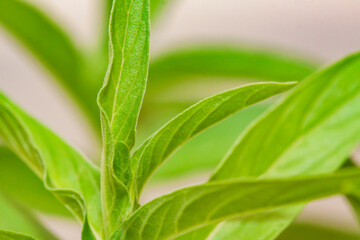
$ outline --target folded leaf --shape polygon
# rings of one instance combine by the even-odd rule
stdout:
[[[35,239],[29,236],[24,235],[22,234],[11,232],[0,230],[0,238],[3,240],[35,240]]]
[[[141,191],[143,186],[154,171],[160,164],[166,160],[170,154],[187,141],[202,131],[240,110],[246,107],[287,90],[294,86],[294,83],[261,83],[257,84],[253,84],[233,89],[213,96],[203,100],[189,108],[170,121],[142,144],[133,155],[132,162],[135,174],[131,182],[125,184],[135,186],[135,195],[139,197]]]
[[[145,90],[148,70],[150,25],[149,20],[149,2],[145,0],[114,0],[110,21],[110,62],[106,78],[103,86],[98,95],[98,102],[101,112],[101,116],[103,136],[102,177],[102,203],[104,218],[105,236],[109,236],[119,225],[122,219],[131,211],[133,206],[129,200],[129,196],[126,189],[121,180],[132,174],[130,170],[130,151],[134,144],[135,140],[135,133],[137,121]]]
[[[153,240],[172,239],[188,232],[220,222],[224,220],[238,218],[262,212],[270,211],[278,208],[295,204],[302,203],[340,193],[348,193],[358,189],[360,182],[360,171],[358,170],[344,171],[334,174],[316,176],[299,178],[293,178],[273,180],[245,180],[237,179],[204,184],[179,190],[151,201],[140,208],[127,220],[123,223],[120,229],[113,235],[111,239],[134,240],[138,239],[145,240]],[[355,194],[360,194],[357,190]]]
[[[210,180],[216,180],[241,177],[257,177],[266,178],[331,172],[339,168],[360,140],[360,111],[359,107],[360,101],[360,54],[354,54],[335,64],[313,75],[301,82],[287,98],[269,111],[246,131],[237,142]],[[296,206],[283,211],[294,211],[291,217],[287,214],[283,216],[282,211],[278,212],[278,221],[274,221],[273,218],[268,219],[265,215],[260,222],[271,225],[270,220],[276,227],[278,232],[272,232],[272,239],[290,224],[290,223],[301,210],[301,206]],[[242,228],[236,230],[244,235],[249,234],[253,240],[264,239],[261,232],[247,227],[249,224],[242,223]],[[217,232],[222,232],[221,228],[227,226],[223,226],[216,229]],[[257,228],[263,228],[260,223]]]
[[[65,216],[70,216],[70,212],[44,187],[44,183],[23,163],[21,159],[17,156],[8,148],[4,146],[0,146],[0,191],[24,205],[42,212],[49,214]]]
[[[2,94],[0,94],[0,136],[11,149],[41,178],[43,179],[46,187],[49,190],[75,214],[80,220],[84,219],[86,213],[88,214],[89,222],[93,229],[100,233],[101,227],[100,186],[100,180],[99,171],[79,153],[48,129],[25,113]]]
[[[0,193],[0,229],[10,231],[17,232],[29,235],[35,237],[40,240],[55,240],[56,238],[49,231],[44,228],[36,217],[30,212],[26,209],[10,199],[4,195],[5,194]],[[2,238],[2,234],[0,230],[0,239],[5,239],[7,238]]]

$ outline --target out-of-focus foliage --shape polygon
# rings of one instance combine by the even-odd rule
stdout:
[[[45,229],[37,218],[29,211],[15,202],[12,202],[10,198],[6,197],[5,194],[0,192],[0,210],[1,214],[0,221],[0,229],[8,231],[16,232],[20,232],[35,237],[40,240],[55,240],[56,238],[49,232]],[[10,239],[11,233],[1,232],[0,230],[0,239]],[[20,183],[17,187],[22,185]]]
[[[22,204],[40,211],[53,215],[70,216],[70,214],[66,208],[44,187],[44,183],[9,149],[3,146],[0,146],[0,186],[1,192],[14,199],[18,199]],[[21,178],[17,177],[21,175]]]
[[[352,233],[348,233],[344,231],[316,225],[306,224],[302,223],[292,225],[284,231],[276,240],[305,240],[303,239],[310,240],[359,240],[360,236],[359,234]]]

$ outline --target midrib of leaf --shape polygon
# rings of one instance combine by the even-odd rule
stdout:
[[[304,129],[303,134],[299,135],[291,142],[289,146],[282,151],[271,164],[263,173],[259,174],[260,177],[269,177],[268,174],[272,175],[271,174],[272,169],[276,166],[276,164],[282,160],[282,156],[283,156],[289,151],[293,148],[291,147],[294,146],[308,135],[314,130],[317,128],[321,127],[322,123],[326,122],[331,115],[339,110],[343,106],[350,102],[360,94],[354,90],[353,94],[348,97],[344,98],[344,101],[341,102],[334,107],[331,111],[326,114],[322,115],[322,117],[314,124],[305,130]],[[307,111],[304,115],[303,119],[306,119],[311,110],[309,109],[313,106],[317,104],[316,103],[321,97],[324,93],[323,91],[322,93],[317,95],[315,99],[311,103],[311,105],[305,110]],[[330,85],[337,80],[338,80],[338,77],[334,77],[328,84]],[[322,90],[322,91],[326,90],[325,86]],[[355,68],[352,65],[351,68]],[[301,121],[302,124],[305,121]],[[267,135],[268,136],[272,134]]]
[[[113,102],[112,117],[110,122],[110,126],[111,128],[114,120],[114,116],[120,111],[118,110],[116,111],[117,100],[120,83],[123,71],[123,69],[125,61],[125,50],[127,35],[129,23],[129,16],[130,10],[128,10],[126,18],[127,18],[124,36],[124,40],[123,45],[121,51],[122,52],[121,59],[122,59],[121,62],[120,73],[117,82],[116,89]],[[136,78],[137,77],[135,77],[132,83],[131,87],[127,93],[119,108],[120,110],[125,100],[131,91],[134,85]],[[130,4],[129,9],[131,9],[132,5],[134,0],[132,0]],[[131,46],[131,50],[135,44],[135,40],[134,43],[132,47]],[[140,23],[139,26],[138,31],[140,27]],[[124,123],[125,125],[125,120]]]
[[[238,180],[209,183],[179,190],[154,200],[137,210],[124,224],[118,235],[114,235],[112,239],[131,239],[128,237],[134,237],[134,239],[151,239],[144,232],[145,227],[149,227],[148,231],[158,231],[155,236],[160,236],[159,232],[163,234],[159,239],[167,240],[175,238],[200,228],[226,220],[239,218],[262,212],[295,205],[316,199],[330,196],[339,193],[351,193],[359,183],[360,175],[358,170],[347,172],[302,178],[283,179],[271,180]],[[183,219],[183,216],[196,208],[197,204],[206,203],[207,199],[211,196],[222,196],[224,193],[226,197],[231,195],[232,199],[225,202],[212,211],[203,210],[198,213],[194,211],[194,215],[201,214],[194,220],[194,224],[186,222],[188,217]],[[278,189],[279,193],[284,191],[284,196],[269,190],[265,195],[268,198],[273,200],[267,203],[266,199],[249,207],[238,208],[235,212],[230,212],[230,206],[246,196],[248,197],[261,196],[264,190],[269,188]],[[158,229],[158,224],[154,226],[153,221],[157,222],[161,221],[168,224],[159,223],[162,228]],[[313,186],[309,192],[304,191],[309,185]],[[168,209],[173,209],[174,212],[167,214]],[[156,220],[152,216],[157,212]],[[216,202],[209,203],[215,206]],[[221,197],[215,201],[221,201]],[[132,232],[127,236],[129,230]],[[140,232],[136,229],[142,229]],[[244,205],[247,201],[242,202]],[[211,205],[206,208],[210,209]],[[226,210],[225,214],[222,210]]]
[[[264,172],[260,174],[261,176],[259,177],[270,177],[266,175],[271,175],[272,170],[276,165],[276,164],[282,160],[282,156],[283,156],[289,151],[293,148],[291,147],[294,146],[304,138],[312,132],[312,131],[321,126],[321,123],[326,122],[328,116],[329,118],[330,114],[335,112],[340,109],[340,107],[351,101],[352,100],[349,101],[344,101],[343,103],[336,106],[333,111],[332,111],[321,119],[318,123],[314,125],[310,128],[308,130],[304,131],[304,134],[303,134],[297,138],[277,157],[275,161],[271,163],[271,164]],[[355,95],[352,99],[358,96],[358,94],[355,94]]]

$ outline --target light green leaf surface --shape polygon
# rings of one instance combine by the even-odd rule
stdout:
[[[22,234],[11,232],[0,230],[0,239],[5,240],[36,240],[32,237],[28,236]]]
[[[142,144],[133,155],[132,162],[135,174],[131,182],[125,183],[128,185],[134,185],[136,196],[139,197],[144,184],[159,165],[166,160],[173,151],[199,133],[227,117],[244,108],[270,97],[283,92],[294,86],[294,83],[259,83],[240,87],[221,93],[203,100],[189,108],[171,120]]]
[[[173,239],[190,231],[229,219],[233,219],[271,210],[290,205],[307,202],[316,199],[330,196],[334,194],[352,192],[359,195],[358,189],[360,182],[360,173],[358,169],[353,169],[333,174],[298,178],[279,179],[247,180],[235,179],[228,181],[222,181],[204,184],[179,190],[167,195],[158,198],[146,204],[140,208],[127,220],[123,223],[121,228],[113,235],[111,239],[121,240],[134,240],[138,239],[145,240],[150,240],[154,239],[158,240]]]
[[[35,218],[33,214],[15,202],[10,200],[7,196],[0,192],[0,229],[8,231],[17,232],[29,235],[35,237],[40,240],[55,240],[56,238],[47,230],[43,227],[37,218]],[[4,239],[2,234],[0,230],[0,239]]]
[[[211,179],[216,180],[241,177],[258,177],[262,178],[291,176],[296,175],[324,173],[338,169],[360,140],[360,111],[358,107],[360,103],[360,54],[354,54],[301,82],[287,98],[271,110],[250,127],[239,139]],[[268,220],[266,215],[261,219],[266,225],[273,223],[279,230],[264,238],[261,232],[253,229],[249,219],[245,219],[241,226],[246,226],[236,230],[251,239],[273,239],[292,221],[301,210],[302,206],[295,206],[283,211],[293,211],[292,217],[280,217],[283,212],[279,211],[278,221],[273,221],[273,217]],[[221,233],[221,226],[216,231]],[[258,228],[263,228],[259,223]]]
[[[4,193],[8,196],[16,200],[21,202],[21,204],[47,214],[66,216],[70,216],[70,212],[46,189],[43,182],[23,163],[21,159],[17,156],[8,148],[4,146],[0,146],[0,191]]]
[[[48,129],[25,113],[2,94],[0,94],[0,136],[4,141],[40,178],[44,180],[45,186],[81,220],[83,220],[87,212],[90,224],[99,234],[101,230],[100,185],[99,171],[79,153]]]
[[[129,196],[125,187],[121,179],[126,178],[131,175],[130,166],[130,151],[134,144],[135,140],[135,132],[140,109],[145,90],[147,78],[149,57],[149,38],[150,34],[149,11],[149,2],[146,0],[114,0],[110,22],[110,62],[106,78],[98,97],[98,102],[101,112],[101,117],[103,137],[102,175],[102,203],[105,231],[105,236],[109,236],[119,225],[128,212],[132,210],[133,205],[129,201]]]

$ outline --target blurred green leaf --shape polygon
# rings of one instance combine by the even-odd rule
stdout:
[[[4,146],[0,146],[0,191],[5,193],[8,196],[20,202],[26,206],[48,214],[52,214],[64,216],[70,216],[68,211],[49,191],[45,189],[44,184],[11,150]]]
[[[131,175],[130,168],[130,152],[135,142],[135,132],[140,109],[145,91],[148,71],[150,31],[150,18],[149,2],[142,0],[115,0],[112,9],[110,21],[110,61],[106,78],[104,84],[99,93],[98,98],[98,103],[100,108],[103,138],[102,175],[102,204],[104,219],[105,237],[110,236],[118,227],[121,222],[126,216],[132,210],[133,206],[126,188],[121,180]]]
[[[83,220],[87,211],[91,226],[100,234],[101,231],[100,185],[100,180],[99,171],[79,153],[48,129],[25,113],[8,99],[4,95],[0,94],[0,136],[4,141],[45,183],[45,187],[49,190],[81,220]]]
[[[310,240],[356,240],[360,239],[360,234],[348,233],[344,231],[335,229],[333,228],[320,226],[301,223],[297,223],[292,225],[283,232],[276,240],[305,240],[303,239]]]
[[[333,171],[339,168],[360,140],[360,130],[359,126],[360,116],[360,111],[357,107],[360,103],[360,81],[356,81],[360,75],[360,54],[354,54],[320,72],[316,73],[300,83],[288,97],[270,110],[246,131],[240,138],[210,180],[216,180],[241,177],[259,177],[264,178],[275,177],[284,177],[296,175],[324,173]],[[287,214],[282,218],[282,211],[278,212],[279,223],[271,219],[272,223],[277,226],[278,233],[288,225],[302,208],[295,206],[285,210]],[[236,230],[245,236],[249,234],[252,239],[263,239],[261,232],[255,230],[243,223],[241,229]],[[276,238],[277,234],[275,230],[268,239]],[[266,214],[261,222],[268,224]],[[225,223],[215,231],[220,232]],[[257,228],[261,228],[261,224],[258,224]],[[294,211],[290,215],[288,211]],[[259,233],[258,237],[253,235]],[[282,226],[278,226],[280,221]],[[288,219],[288,223],[284,220]]]
[[[29,211],[17,204],[11,201],[4,194],[0,193],[0,230],[0,239],[4,240],[7,239],[12,239],[9,237],[14,236],[10,233],[4,232],[2,230],[17,232],[33,236],[40,240],[55,240],[56,238],[49,231],[45,229],[42,225]],[[20,238],[14,238],[17,239],[22,239]]]
[[[122,224],[121,228],[113,235],[111,239],[136,240],[136,239],[151,240],[173,239],[188,232],[229,219],[239,218],[262,212],[270,211],[282,207],[302,203],[340,193],[348,193],[354,190],[358,190],[360,182],[360,173],[359,169],[352,169],[331,174],[308,177],[302,177],[282,179],[250,180],[233,179],[229,181],[223,181],[208,183],[179,190],[167,195],[158,198],[144,205]],[[250,236],[240,239],[255,239]],[[258,233],[253,231],[252,235],[256,236]],[[236,236],[232,236],[232,240]]]
[[[135,195],[139,197],[142,189],[147,180],[152,174],[169,156],[173,152],[183,144],[196,135],[220,121],[242,109],[275,95],[286,91],[295,85],[292,83],[270,83],[265,83],[251,84],[223,92],[203,100],[187,109],[171,120],[143,143],[135,152],[131,161],[134,168],[134,175],[130,182],[126,182],[126,185],[135,187]],[[127,181],[124,178],[123,182]]]
[[[94,79],[99,82],[96,82],[91,78],[84,79],[83,74],[92,77],[93,73],[84,72],[84,63],[82,55],[63,29],[41,11],[34,6],[22,0],[0,0],[0,23],[38,59],[55,77],[68,91],[77,101],[89,117],[94,126],[99,127],[98,118],[99,112],[96,103],[96,99],[97,87],[100,83],[100,79]]]
[[[271,52],[266,50],[253,50],[236,47],[217,46],[197,47],[193,46],[182,49],[175,50],[156,57],[151,62],[149,72],[149,85],[147,90],[147,94],[156,94],[173,85],[187,81],[193,81],[197,78],[215,78],[223,80],[227,78],[251,80],[255,79],[259,80],[274,81],[299,81],[311,74],[318,68],[318,65],[309,61],[301,60],[293,56]]]
[[[171,1],[167,0],[150,0],[150,6],[151,12],[150,10],[151,16],[150,18],[152,22],[156,21],[159,16],[164,8],[166,4],[167,4]]]
[[[22,234],[11,232],[0,230],[0,238],[4,240],[36,240],[32,237],[28,236]]]

